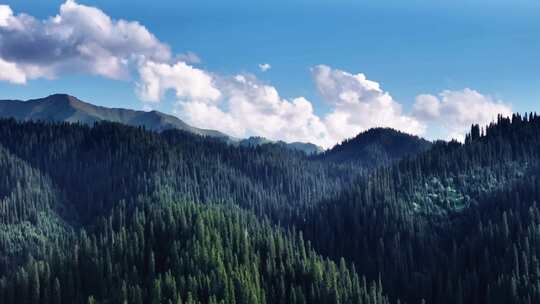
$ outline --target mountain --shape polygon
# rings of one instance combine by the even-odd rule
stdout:
[[[263,137],[253,136],[239,141],[237,145],[248,147],[256,147],[262,145],[269,144],[273,144],[292,150],[297,151],[301,151],[309,155],[318,154],[325,150],[321,147],[311,143],[297,142],[287,143],[283,141],[273,141]]]
[[[319,158],[328,161],[339,163],[355,163],[368,168],[373,168],[399,160],[409,156],[413,156],[425,151],[431,147],[431,143],[427,140],[389,128],[373,128],[359,134],[354,138],[346,140],[330,149],[319,155]]]
[[[80,100],[75,97],[65,94],[55,94],[44,98],[28,100],[29,101],[11,100],[0,100],[0,117],[9,118],[14,118],[21,121],[38,121],[82,123],[90,125],[100,121],[108,121],[120,123],[132,126],[144,126],[146,129],[159,132],[170,129],[178,129],[190,132],[194,134],[213,137],[226,138],[230,138],[226,135],[218,131],[201,129],[190,126],[181,120],[173,116],[156,111],[145,112],[118,108],[108,108],[94,105]]]

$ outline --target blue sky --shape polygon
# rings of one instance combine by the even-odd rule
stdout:
[[[403,115],[422,117],[412,113],[419,94],[429,94],[437,98],[441,105],[447,103],[448,108],[439,107],[441,111],[456,112],[456,107],[449,107],[454,95],[440,96],[445,90],[460,92],[468,87],[495,103],[503,103],[513,111],[540,111],[540,1],[359,1],[81,1],[77,4],[97,7],[114,20],[138,21],[161,42],[169,46],[173,55],[189,52],[196,53],[202,62],[189,64],[210,74],[225,77],[243,74],[256,76],[255,82],[271,86],[279,92],[279,96],[290,101],[300,96],[311,102],[314,114],[322,119],[333,111],[338,100],[334,100],[329,92],[321,92],[320,83],[314,81],[313,68],[321,63],[334,71],[352,74],[363,73],[369,80],[374,81],[400,105]],[[56,74],[54,80],[37,77],[20,84],[0,82],[1,98],[17,98],[24,99],[43,96],[56,92],[65,92],[99,105],[140,109],[146,105],[134,89],[137,73],[127,80],[116,80],[83,71]],[[4,2],[16,14],[23,12],[41,20],[57,15],[62,1],[17,0]],[[444,112],[422,122],[427,129],[415,133],[431,138],[454,136],[462,130],[444,130],[453,120],[443,121]],[[169,89],[152,108],[186,117],[176,105],[175,89]],[[268,135],[279,138],[279,133],[264,132],[249,124],[242,127],[236,126],[224,131],[236,130],[242,135]],[[283,139],[311,139],[302,132],[287,136]],[[272,68],[263,73],[257,66],[262,63],[269,63]],[[351,135],[337,132],[331,137],[334,141]],[[368,126],[358,122],[356,131]],[[189,123],[201,121],[187,118]]]

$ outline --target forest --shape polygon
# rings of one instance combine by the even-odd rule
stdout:
[[[310,155],[271,143],[254,146],[232,145],[221,139],[196,135],[178,130],[155,131],[105,121],[91,125],[0,119],[0,303],[172,303],[226,303],[300,303],[372,304],[393,303],[540,303],[540,147],[540,116],[533,113],[499,118],[487,127],[473,125],[464,143],[438,141],[433,143],[390,129],[371,129],[319,155]]]

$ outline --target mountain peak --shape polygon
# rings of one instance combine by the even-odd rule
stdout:
[[[71,98],[75,98],[77,97],[64,93],[55,93],[50,95],[44,98],[49,99],[58,99],[63,98],[67,99]]]
[[[72,102],[73,101],[81,101],[76,97],[68,94],[62,93],[55,93],[57,94],[52,94],[44,98],[35,100],[45,100],[61,102],[64,101]]]
[[[44,105],[44,104],[48,104],[62,107],[63,106],[67,107],[65,109],[73,108],[88,107],[98,107],[83,101],[74,96],[68,94],[62,93],[55,93],[57,94],[52,94],[44,98],[34,99],[26,101],[32,103]]]

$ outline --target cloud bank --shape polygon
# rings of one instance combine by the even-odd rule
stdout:
[[[121,79],[130,78],[129,67],[131,62],[142,60],[168,61],[172,56],[169,47],[161,42],[143,26],[136,22],[131,22],[123,20],[113,20],[98,8],[81,5],[72,0],[68,0],[60,6],[60,11],[56,16],[43,20],[39,20],[26,14],[15,15],[9,6],[4,5],[0,6],[0,66],[4,67],[0,72],[0,78],[15,83],[24,83],[30,79],[41,78],[54,78],[67,73],[86,73],[114,79]]]
[[[311,72],[317,91],[330,110],[325,115],[317,115],[311,101],[302,96],[287,98],[280,95],[277,88],[250,74],[220,75],[195,66],[201,59],[193,53],[174,54],[166,43],[161,42],[147,29],[137,21],[114,20],[98,8],[82,5],[72,0],[68,0],[60,6],[58,15],[40,21],[24,13],[15,14],[8,5],[0,5],[0,80],[16,84],[24,84],[33,79],[59,77],[63,75],[80,73],[134,82],[136,93],[148,109],[161,101],[169,90],[175,93],[176,101],[173,112],[188,123],[198,127],[216,129],[237,137],[256,135],[276,140],[312,142],[327,148],[346,138],[373,127],[390,127],[412,134],[425,135],[428,127],[438,126],[446,138],[461,139],[472,123],[488,124],[499,114],[507,115],[511,113],[510,106],[474,90],[444,91],[436,95],[424,94],[418,95],[412,109],[408,111],[375,81],[369,79],[363,73],[353,73],[323,65],[312,67]],[[263,72],[271,68],[269,63],[261,63],[258,68]]]

